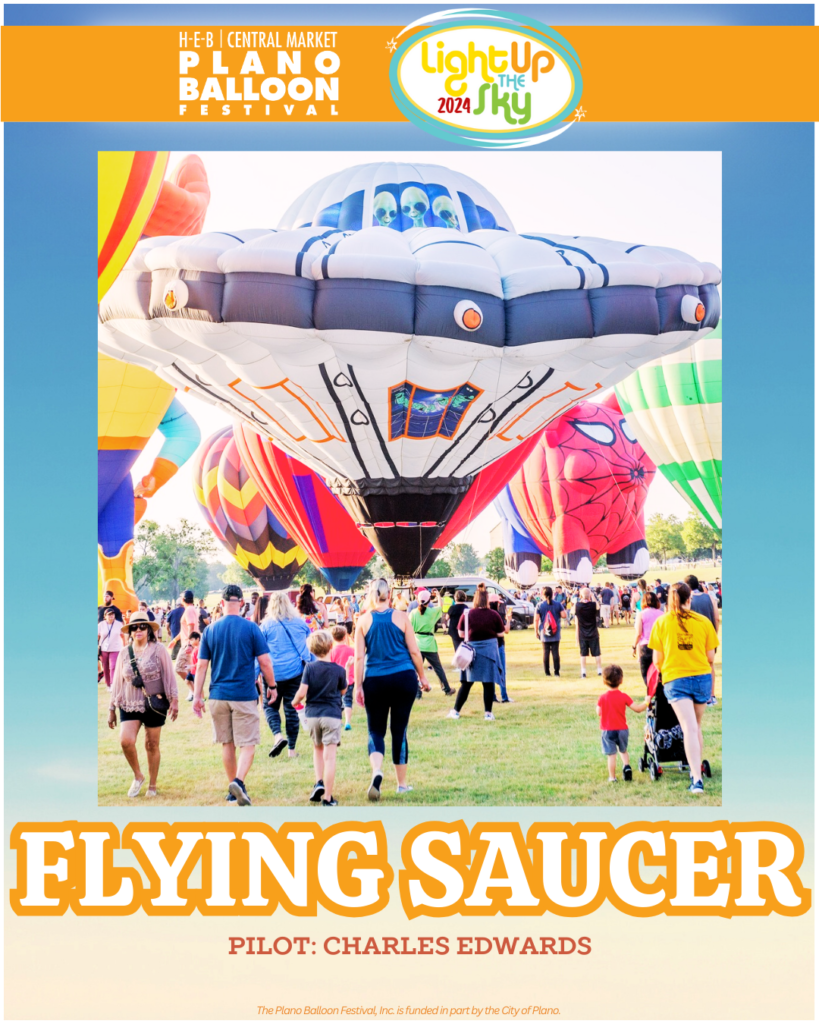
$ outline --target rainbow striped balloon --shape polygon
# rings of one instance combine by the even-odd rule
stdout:
[[[140,238],[159,196],[169,158],[169,152],[125,151],[98,153],[98,301],[102,300],[124,265]]]

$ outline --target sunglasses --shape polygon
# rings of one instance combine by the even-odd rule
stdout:
[[[147,631],[149,628],[149,626],[144,624],[139,624],[131,627],[131,631]]]

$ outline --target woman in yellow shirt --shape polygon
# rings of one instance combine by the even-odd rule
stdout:
[[[671,589],[669,595],[669,611],[654,622],[648,645],[653,652],[653,662],[662,673],[665,695],[674,710],[683,732],[685,750],[692,777],[689,791],[696,795],[703,794],[702,771],[703,740],[701,722],[711,692],[713,666],[718,637],[709,619],[690,610],[691,590],[685,583],[677,583]]]

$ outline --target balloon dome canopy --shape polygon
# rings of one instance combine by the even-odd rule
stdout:
[[[385,227],[402,232],[414,228],[435,227],[467,233],[482,229],[514,231],[511,222],[500,203],[477,182],[467,176],[438,165],[382,162],[358,165],[333,174],[312,185],[294,201],[279,223],[278,230],[311,227],[333,228],[343,231],[357,231],[370,227]]]
[[[687,347],[718,324],[720,269],[675,249],[539,231],[517,234],[496,201],[473,181],[440,168],[407,164],[358,166],[317,184],[290,208],[279,229],[228,230],[189,237],[147,239],[140,243],[100,307],[100,348],[107,353],[153,369],[166,380],[220,405],[321,475],[398,576],[413,575],[440,538],[479,473],[527,441],[563,411],[623,379],[646,362]],[[410,212],[380,217],[368,204],[384,191],[406,204]],[[456,215],[452,227],[442,227],[444,207],[431,196],[433,183],[447,188]],[[479,216],[476,224],[461,193],[466,188]],[[429,202],[422,212],[423,200],[404,193],[423,188]],[[480,209],[493,215],[495,227],[480,224]]]

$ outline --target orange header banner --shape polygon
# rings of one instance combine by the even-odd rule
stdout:
[[[87,26],[55,27],[2,27],[2,120],[10,122],[106,122],[321,121],[374,122],[405,120],[391,98],[388,68],[400,26],[227,28]],[[741,26],[557,27],[578,52],[583,72],[583,119],[598,122],[770,121],[807,122],[819,120],[819,93],[814,73],[819,64],[819,29],[812,27]]]

